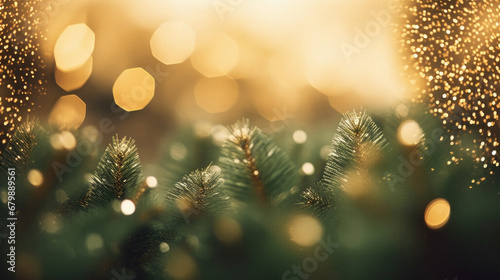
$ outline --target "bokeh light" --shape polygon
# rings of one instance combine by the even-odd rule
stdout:
[[[304,144],[307,140],[307,134],[302,130],[296,130],[293,134],[293,136],[292,136],[295,143],[300,144]]]
[[[76,145],[76,139],[72,133],[68,131],[62,131],[61,133],[57,133],[51,136],[50,141],[51,144],[54,149],[59,150],[63,149],[70,150],[74,149]]]
[[[171,21],[165,23],[158,27],[152,36],[150,42],[151,49],[153,56],[163,63],[168,65],[173,64],[182,63],[191,55],[195,48],[196,34],[194,30],[187,24],[181,21]]]
[[[54,72],[56,83],[63,89],[68,92],[81,88],[87,81],[92,73],[93,63],[93,59],[91,56],[81,67],[68,71],[64,71],[58,68],[55,69]]]
[[[28,173],[27,177],[30,184],[36,187],[41,186],[44,180],[44,179],[43,175],[40,170],[36,169],[31,169]]]
[[[159,246],[160,252],[165,253],[169,251],[170,251],[170,247],[168,243],[164,242],[161,242]]]
[[[310,216],[306,215],[297,215],[289,222],[288,227],[288,232],[292,241],[299,245],[304,247],[311,246],[317,243],[321,238],[323,233],[323,229],[320,223],[314,218]]]
[[[207,77],[214,77],[226,75],[231,71],[238,61],[239,53],[239,48],[237,43],[225,33],[217,33],[213,34],[210,34],[205,37],[203,41],[199,42],[197,47],[190,59],[193,66],[200,73]]]
[[[126,199],[121,202],[121,208],[120,206],[121,212],[125,215],[132,215],[135,211],[136,207],[133,201],[129,200],[130,199]]]
[[[54,47],[54,57],[57,68],[63,71],[71,71],[82,67],[90,58],[94,49],[95,39],[95,34],[86,24],[82,23],[68,26],[64,30],[59,36]]]
[[[312,163],[308,162],[307,162],[303,164],[300,170],[302,175],[313,175],[315,171],[314,165]]]
[[[193,279],[197,279],[194,277],[197,273],[198,269],[196,263],[191,256],[187,254],[184,250],[177,250],[171,253],[174,255],[168,260],[165,271],[174,279],[184,280]]]
[[[91,233],[87,235],[86,240],[86,245],[88,250],[93,253],[98,250],[102,248],[104,245],[104,241],[101,235],[96,233]]]
[[[450,216],[451,210],[450,205],[448,201],[442,198],[437,198],[430,202],[427,206],[425,210],[425,221],[428,227],[432,229],[438,229],[444,226],[448,221]]]
[[[398,138],[400,142],[404,145],[409,146],[414,146],[418,144],[419,144],[423,137],[423,131],[419,124],[416,121],[412,120],[407,120],[400,124],[400,125],[398,129]]]
[[[122,72],[118,78],[117,78],[113,87],[113,96],[116,104],[126,111],[135,111],[140,110],[147,106],[154,96],[155,86],[155,80],[148,72],[141,68],[131,68],[133,69],[128,69]]]
[[[73,94],[70,95],[62,96],[54,105],[49,115],[49,123],[53,124],[61,128],[66,129],[77,129],[82,124],[85,119],[86,113],[86,104],[77,96]]]
[[[237,82],[227,77],[218,77],[216,78],[201,78],[195,86],[194,92],[197,104],[209,113],[220,113],[228,110],[237,102],[239,94],[239,87]]]
[[[158,186],[158,181],[156,177],[152,176],[148,176],[146,179],[146,185],[150,188],[154,188]]]
[[[231,218],[222,218],[217,220],[214,226],[214,233],[217,238],[222,242],[229,244],[233,244],[239,242],[242,238],[242,230],[240,224],[235,220]]]

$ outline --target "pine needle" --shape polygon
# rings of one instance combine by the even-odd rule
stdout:
[[[332,193],[329,189],[325,188],[321,182],[319,182],[308,188],[301,194],[301,198],[297,204],[299,211],[309,211],[313,213],[316,217],[322,217],[332,213],[335,208],[334,197],[333,199]]]
[[[361,175],[366,174],[372,161],[378,152],[386,146],[386,141],[380,129],[371,118],[367,115],[365,111],[358,113],[354,111],[344,114],[339,124],[337,132],[332,141],[333,150],[328,159],[323,180],[324,185],[334,190],[341,190],[345,191],[351,175],[354,174]]]
[[[39,122],[35,120],[36,121],[28,121],[19,126],[4,152],[1,156],[1,164],[3,169],[14,168],[21,174],[25,174],[30,165],[34,164],[33,151],[40,141],[40,139],[45,132],[39,124]]]
[[[122,200],[126,198],[131,198],[137,191],[142,174],[141,166],[134,140],[125,138],[120,141],[116,135],[112,140],[112,143],[108,146],[103,155],[91,180],[91,187],[89,191],[86,195],[83,203],[88,206],[103,206],[115,199]]]
[[[219,173],[215,172],[210,172],[210,167],[206,168],[207,169],[192,171],[189,175],[184,176],[183,179],[176,183],[173,188],[168,191],[167,196],[167,200],[178,207],[186,223],[188,223],[190,220],[199,216],[208,215],[216,215],[221,213],[227,209],[227,197],[223,194],[222,183]]]
[[[266,135],[259,129],[255,127],[251,127],[248,120],[240,121],[230,129],[231,134],[223,146],[220,162],[226,187],[230,195],[240,202],[258,201],[262,204],[276,204],[289,198],[290,190],[296,185],[297,179],[297,174],[296,169],[286,154],[279,149],[272,141],[270,137]]]

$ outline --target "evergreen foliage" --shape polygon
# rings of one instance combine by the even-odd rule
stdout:
[[[325,170],[324,179],[324,185],[334,190],[341,190],[345,191],[349,182],[348,175],[353,173],[357,175],[363,176],[370,166],[372,162],[377,155],[386,145],[386,141],[380,129],[370,117],[365,112],[357,113],[355,111],[346,113],[337,128],[337,133],[332,141],[332,152],[329,156]]]
[[[176,205],[182,217],[176,215],[178,219],[182,219],[182,222],[188,223],[200,216],[211,215],[220,215],[228,210],[228,197],[224,195],[222,187],[222,181],[218,172],[210,171],[210,167],[202,170],[196,170],[187,175],[174,185],[167,193],[167,200],[169,205]]]
[[[324,187],[322,183],[318,182],[311,187],[302,192],[299,202],[297,202],[297,206],[300,211],[309,212],[314,216],[325,218],[332,216],[336,208],[333,193],[330,189]]]
[[[270,137],[246,121],[241,121],[230,128],[230,134],[221,148],[203,134],[203,141],[215,150],[197,159],[195,155],[177,158],[186,161],[173,175],[190,166],[205,166],[191,170],[175,182],[169,177],[153,189],[145,182],[136,147],[132,139],[114,137],[102,156],[89,182],[82,175],[88,172],[89,155],[83,157],[82,166],[74,166],[58,182],[50,171],[51,162],[71,155],[71,150],[53,150],[48,143],[52,131],[42,129],[37,123],[28,123],[19,128],[2,157],[2,170],[14,166],[20,171],[35,168],[44,172],[44,187],[38,188],[26,184],[17,191],[30,193],[31,204],[18,204],[19,222],[17,230],[17,254],[30,261],[34,268],[31,272],[20,272],[18,279],[119,279],[306,279],[362,279],[374,276],[392,279],[410,278],[421,279],[478,279],[500,274],[500,268],[488,264],[499,259],[495,257],[500,245],[500,216],[499,189],[492,177],[473,164],[465,142],[460,147],[447,145],[447,136],[433,117],[415,113],[406,117],[391,115],[378,119],[385,132],[364,112],[351,112],[344,115],[338,126],[324,172],[317,170],[314,178],[322,178],[315,184],[306,183],[300,171]],[[428,228],[423,221],[426,206],[435,198],[443,198],[450,202],[452,215],[444,228],[436,230]],[[403,145],[397,140],[397,127],[406,119],[414,119],[421,125],[425,134],[421,143],[411,147]],[[321,227],[319,240],[308,247],[299,240],[315,233],[313,224],[290,226],[298,217],[310,221],[318,220]],[[120,207],[120,201],[130,199],[136,207],[133,214],[125,216]],[[322,166],[325,162],[318,154],[307,156],[314,166]],[[75,188],[80,189],[81,196],[62,199],[66,193]],[[463,164],[447,164],[450,156],[463,157]],[[199,139],[179,140],[175,142],[200,144]],[[26,181],[26,172],[20,174],[17,182]],[[478,244],[477,231],[482,232],[482,243]],[[301,155],[295,158],[299,165],[303,160]],[[309,266],[313,257],[317,265]],[[39,188],[45,191],[32,195]]]
[[[0,155],[2,170],[6,170],[8,168],[16,168],[16,170],[22,174],[26,175],[28,168],[34,164],[33,152],[37,145],[41,142],[41,138],[45,136],[45,132],[41,126],[40,126],[38,121],[28,121],[19,126],[4,152]]]
[[[225,188],[227,189],[229,196],[243,203],[251,203],[255,202],[267,205],[276,205],[289,199],[292,189],[297,186],[297,174],[296,169],[285,153],[278,148],[272,141],[270,137],[266,135],[259,129],[250,125],[248,120],[243,120],[232,126],[230,135],[223,146],[220,161]]]
[[[105,151],[92,177],[91,186],[82,203],[87,206],[102,206],[106,205],[115,199],[122,200],[127,198],[132,199],[139,189],[139,183],[142,177],[142,170],[134,140],[125,138],[119,140],[116,135]]]

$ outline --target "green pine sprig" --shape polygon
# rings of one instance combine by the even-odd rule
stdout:
[[[375,157],[387,144],[387,142],[378,126],[368,115],[365,111],[357,113],[355,111],[344,114],[339,124],[337,132],[332,141],[333,148],[326,165],[323,180],[323,184],[331,189],[335,192],[338,190],[346,190],[349,180],[349,175],[354,174],[361,176],[366,173]]]
[[[269,136],[265,134],[259,129],[255,127],[251,127],[248,120],[236,123],[230,130],[231,134],[228,138],[223,146],[220,161],[221,167],[223,171],[222,175],[229,195],[238,201],[245,203],[253,201],[257,201],[263,204],[275,205],[286,200],[290,197],[291,189],[297,185],[297,174],[296,169],[287,155],[276,146]]]
[[[33,152],[37,145],[41,142],[41,138],[46,134],[44,129],[40,126],[39,122],[35,120],[36,121],[28,121],[19,126],[14,134],[5,151],[1,155],[1,163],[2,169],[12,168],[16,168],[17,172],[21,174],[26,174],[27,170],[34,162]]]
[[[140,181],[142,177],[142,169],[134,140],[126,137],[120,140],[115,136],[110,144],[105,151],[92,177],[91,186],[82,202],[84,206],[103,206],[116,199],[121,200],[128,198],[132,198],[137,192],[140,187]]]
[[[210,171],[210,165],[208,168],[194,171],[185,176],[170,189],[167,194],[167,201],[169,201],[171,205],[176,205],[182,215],[177,218],[182,218],[187,224],[191,220],[199,216],[210,215],[216,215],[221,214],[227,210],[228,204],[227,197],[223,192],[222,185],[222,181],[219,173]]]
[[[336,209],[334,198],[331,191],[323,186],[322,182],[319,182],[308,188],[302,193],[297,205],[299,211],[308,212],[318,217],[324,217],[332,213]]]

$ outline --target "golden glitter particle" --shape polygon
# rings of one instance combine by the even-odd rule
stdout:
[[[497,1],[488,0],[480,1],[432,1],[408,0],[402,9],[402,16],[398,28],[400,32],[400,45],[405,68],[408,72],[410,81],[414,81],[418,91],[417,101],[429,104],[430,112],[440,117],[448,132],[454,136],[449,144],[460,146],[460,131],[481,135],[482,139],[476,142],[477,146],[474,151],[467,151],[478,159],[486,156],[486,160],[480,167],[488,168],[498,165],[498,154],[493,152],[497,149],[500,129],[498,116],[500,107],[498,97],[500,73],[498,66],[500,54],[500,6]],[[455,157],[454,162],[461,160]]]
[[[0,98],[0,139],[0,144],[3,148],[12,136],[16,128],[35,107],[35,97],[45,94],[45,77],[43,72],[45,64],[40,54],[40,41],[46,40],[41,25],[41,12],[35,8],[44,6],[42,0],[8,1],[2,0],[0,6],[1,10],[0,19],[0,90],[3,94]]]

